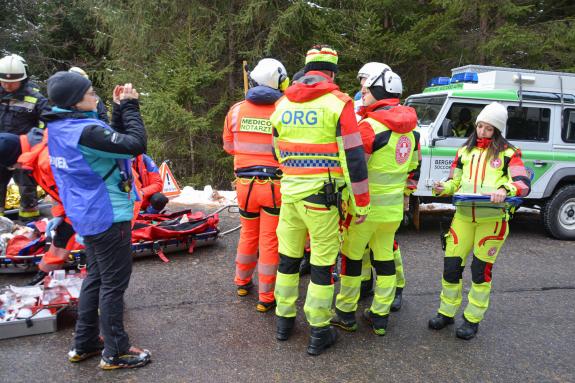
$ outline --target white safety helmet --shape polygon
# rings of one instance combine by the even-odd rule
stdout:
[[[278,60],[271,58],[265,58],[260,60],[254,69],[249,72],[249,76],[255,83],[283,91],[289,84],[289,78],[286,70],[283,64]]]
[[[16,54],[12,54],[11,56],[19,60],[23,63],[26,70],[27,75],[28,73],[28,65],[25,59],[21,56]]]
[[[386,69],[391,71],[391,68],[386,64],[378,62],[369,62],[362,66],[362,67],[358,72],[357,79],[359,80],[370,77],[371,74],[376,73],[380,73],[382,72]]]
[[[22,61],[22,57],[15,55],[10,55],[0,59],[0,80],[4,82],[16,82],[21,81],[27,78],[26,66]]]
[[[68,72],[76,73],[79,74],[87,79],[89,79],[89,77],[85,71],[79,67],[74,66],[74,67],[69,68]]]
[[[402,85],[402,81],[400,76],[388,69],[384,69],[382,72],[370,74],[370,75],[365,82],[364,86],[368,88],[380,86],[385,88],[386,92],[393,94],[397,94],[401,95],[403,90]]]

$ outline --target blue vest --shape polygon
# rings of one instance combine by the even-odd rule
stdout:
[[[82,236],[99,234],[107,230],[117,219],[117,212],[114,211],[110,193],[102,176],[95,171],[93,165],[89,164],[79,146],[79,141],[84,128],[88,126],[98,125],[110,130],[113,130],[102,121],[95,119],[79,119],[70,118],[48,122],[48,146],[51,166],[64,208],[73,225],[74,230]],[[123,193],[125,197],[124,203],[127,210],[133,209],[133,201],[127,193]],[[116,160],[107,159],[101,162],[106,162],[110,171]],[[130,220],[128,215],[123,221]]]

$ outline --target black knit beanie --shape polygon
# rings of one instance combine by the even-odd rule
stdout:
[[[169,200],[163,193],[159,192],[153,194],[150,198],[150,204],[154,209],[158,211],[162,211],[166,205],[169,201]]]
[[[83,99],[84,95],[92,85],[91,81],[77,73],[60,71],[50,77],[47,83],[47,90],[49,99],[57,106],[61,108],[68,108],[75,105]]]

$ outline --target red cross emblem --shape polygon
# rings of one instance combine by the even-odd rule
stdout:
[[[409,157],[409,155],[411,151],[411,142],[406,136],[402,136],[397,142],[395,155],[397,164],[401,165],[405,163]]]
[[[497,252],[497,247],[491,247],[488,251],[488,255],[490,256],[494,256]]]
[[[499,158],[495,158],[490,162],[491,167],[496,169],[500,167],[501,165],[501,160]]]

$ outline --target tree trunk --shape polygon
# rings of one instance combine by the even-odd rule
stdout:
[[[486,59],[483,48],[488,38],[489,30],[489,7],[488,3],[478,3],[479,28],[480,33],[479,38],[479,49],[478,53],[479,57],[478,56],[480,65],[485,65]]]

